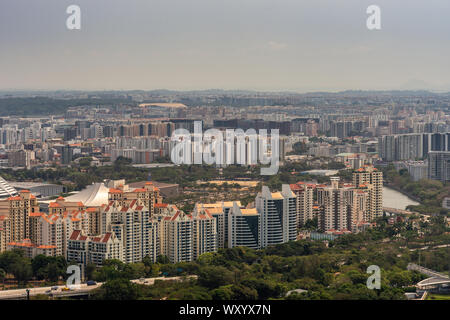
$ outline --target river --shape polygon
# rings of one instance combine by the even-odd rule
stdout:
[[[383,206],[385,207],[394,208],[402,210],[405,210],[408,205],[419,205],[419,203],[411,199],[405,195],[393,189],[387,187],[383,187]]]

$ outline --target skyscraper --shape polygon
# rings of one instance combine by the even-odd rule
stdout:
[[[228,216],[228,226],[229,230],[228,235],[228,247],[231,248],[239,246],[243,246],[255,249],[259,249],[259,215],[256,208],[246,209],[241,207],[234,201],[234,205]]]
[[[444,182],[450,181],[450,151],[443,151],[441,152],[430,152],[428,162],[428,175],[430,179],[434,180],[438,180]]]
[[[297,223],[298,227],[303,227],[308,220],[313,220],[313,197],[314,193],[315,185],[311,184],[307,184],[303,182],[297,182],[299,183],[289,185],[293,192],[297,197]]]
[[[372,188],[369,188],[368,211],[370,220],[372,220],[383,215],[383,173],[372,166],[365,166],[362,168],[360,168],[353,173],[353,183],[356,188],[364,188],[368,185],[372,185]]]
[[[295,194],[291,190],[288,184],[282,186],[282,192],[271,192],[267,186],[263,186],[261,193],[258,193],[255,201],[257,210],[260,216],[260,228],[259,237],[260,247],[263,248],[268,246],[296,240],[297,232],[297,207]]]
[[[319,228],[323,231],[335,230],[342,231],[350,230],[350,224],[353,202],[353,194],[354,190],[353,186],[345,186],[339,185],[339,177],[331,177],[331,185],[321,185],[317,186],[317,200],[322,209],[319,219]]]

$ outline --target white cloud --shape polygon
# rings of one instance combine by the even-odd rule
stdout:
[[[287,48],[287,44],[285,43],[278,42],[274,41],[269,41],[267,44],[268,48],[272,50],[277,51],[285,50]]]

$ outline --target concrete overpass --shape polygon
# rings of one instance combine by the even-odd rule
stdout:
[[[30,288],[7,290],[0,291],[0,300],[22,300],[27,299],[27,290],[29,290],[29,297],[39,295],[47,295],[54,298],[69,297],[84,296],[88,296],[94,290],[100,287],[103,283],[100,282],[95,285],[89,286],[86,284],[80,284],[79,287],[74,287],[68,291],[64,291],[63,289],[66,285],[60,286],[44,287],[34,288]],[[194,274],[186,277],[167,277],[145,278],[131,280],[132,284],[133,283],[144,285],[153,285],[157,280],[166,281],[180,281],[198,278]],[[52,290],[52,288],[56,288],[56,290]]]
[[[410,263],[407,267],[408,270],[412,270],[417,271],[430,277],[417,283],[416,286],[418,291],[442,292],[450,292],[450,278],[446,275],[424,267],[420,266],[416,264]]]

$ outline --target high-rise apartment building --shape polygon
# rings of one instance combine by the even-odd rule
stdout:
[[[193,260],[198,259],[198,257],[204,253],[217,251],[217,230],[216,225],[217,221],[211,214],[207,212],[203,213],[198,213],[194,212],[192,215],[193,221]]]
[[[319,228],[323,231],[335,230],[344,231],[349,230],[349,224],[351,217],[353,202],[353,194],[354,190],[353,186],[345,186],[339,184],[339,177],[331,177],[331,185],[317,185],[317,199],[318,203],[322,208],[322,212],[319,219]]]
[[[235,247],[242,246],[248,247],[254,249],[259,249],[259,232],[260,228],[259,223],[259,215],[256,208],[248,208],[250,209],[242,208],[236,201],[233,207],[228,216],[228,247],[231,248]]]
[[[290,185],[291,190],[297,197],[297,223],[298,227],[304,226],[307,221],[314,219],[313,210],[314,200],[313,202],[315,186],[314,184],[307,184],[303,182],[298,182],[298,183]]]
[[[138,262],[147,256],[155,256],[151,251],[152,247],[150,240],[155,231],[151,223],[149,210],[140,199],[136,199],[129,202],[116,200],[110,201],[108,205],[102,209],[101,213],[102,219],[101,227],[103,235],[112,231],[123,244],[123,256],[124,262],[129,263]]]
[[[101,266],[105,260],[111,259],[115,259],[123,261],[123,243],[117,238],[115,234],[111,232],[97,236],[87,236],[83,234],[81,230],[74,230],[68,239],[67,256],[67,261],[74,261],[86,267],[86,265],[91,263],[96,265]]]
[[[6,210],[10,221],[10,241],[17,242],[30,237],[30,214],[37,212],[39,212],[39,209],[36,197],[32,195],[30,191],[26,190],[22,190],[18,196],[9,197],[5,200],[0,200],[0,206],[4,212],[6,208]]]
[[[256,196],[255,204],[260,217],[259,227],[260,226],[259,238],[260,246],[261,248],[286,242],[296,240],[297,234],[297,211],[296,196],[291,190],[289,185],[282,185],[282,192],[271,192],[267,186],[263,186],[261,192]]]
[[[372,186],[369,190],[369,204],[368,211],[370,220],[372,220],[383,215],[383,173],[377,169],[372,166],[368,165],[358,169],[353,174],[353,185],[357,188],[364,188],[368,185]]]
[[[194,222],[192,216],[189,215],[177,209],[176,206],[169,206],[161,220],[160,230],[161,242],[161,255],[168,257],[169,261],[173,263],[193,261]]]
[[[207,204],[197,203],[194,209],[194,213],[197,212],[202,212],[211,214],[216,220],[216,224],[218,248],[224,248],[228,247],[228,235],[229,229],[228,224],[229,220],[228,217],[235,203],[238,207],[242,207],[241,202],[239,201],[219,201],[219,202]]]
[[[0,215],[0,253],[6,250],[7,248],[7,244],[11,241],[10,238],[10,222],[9,218],[5,215]]]
[[[444,182],[450,181],[450,151],[441,151],[439,152],[430,152],[428,160],[428,178],[434,180],[438,180]]]

